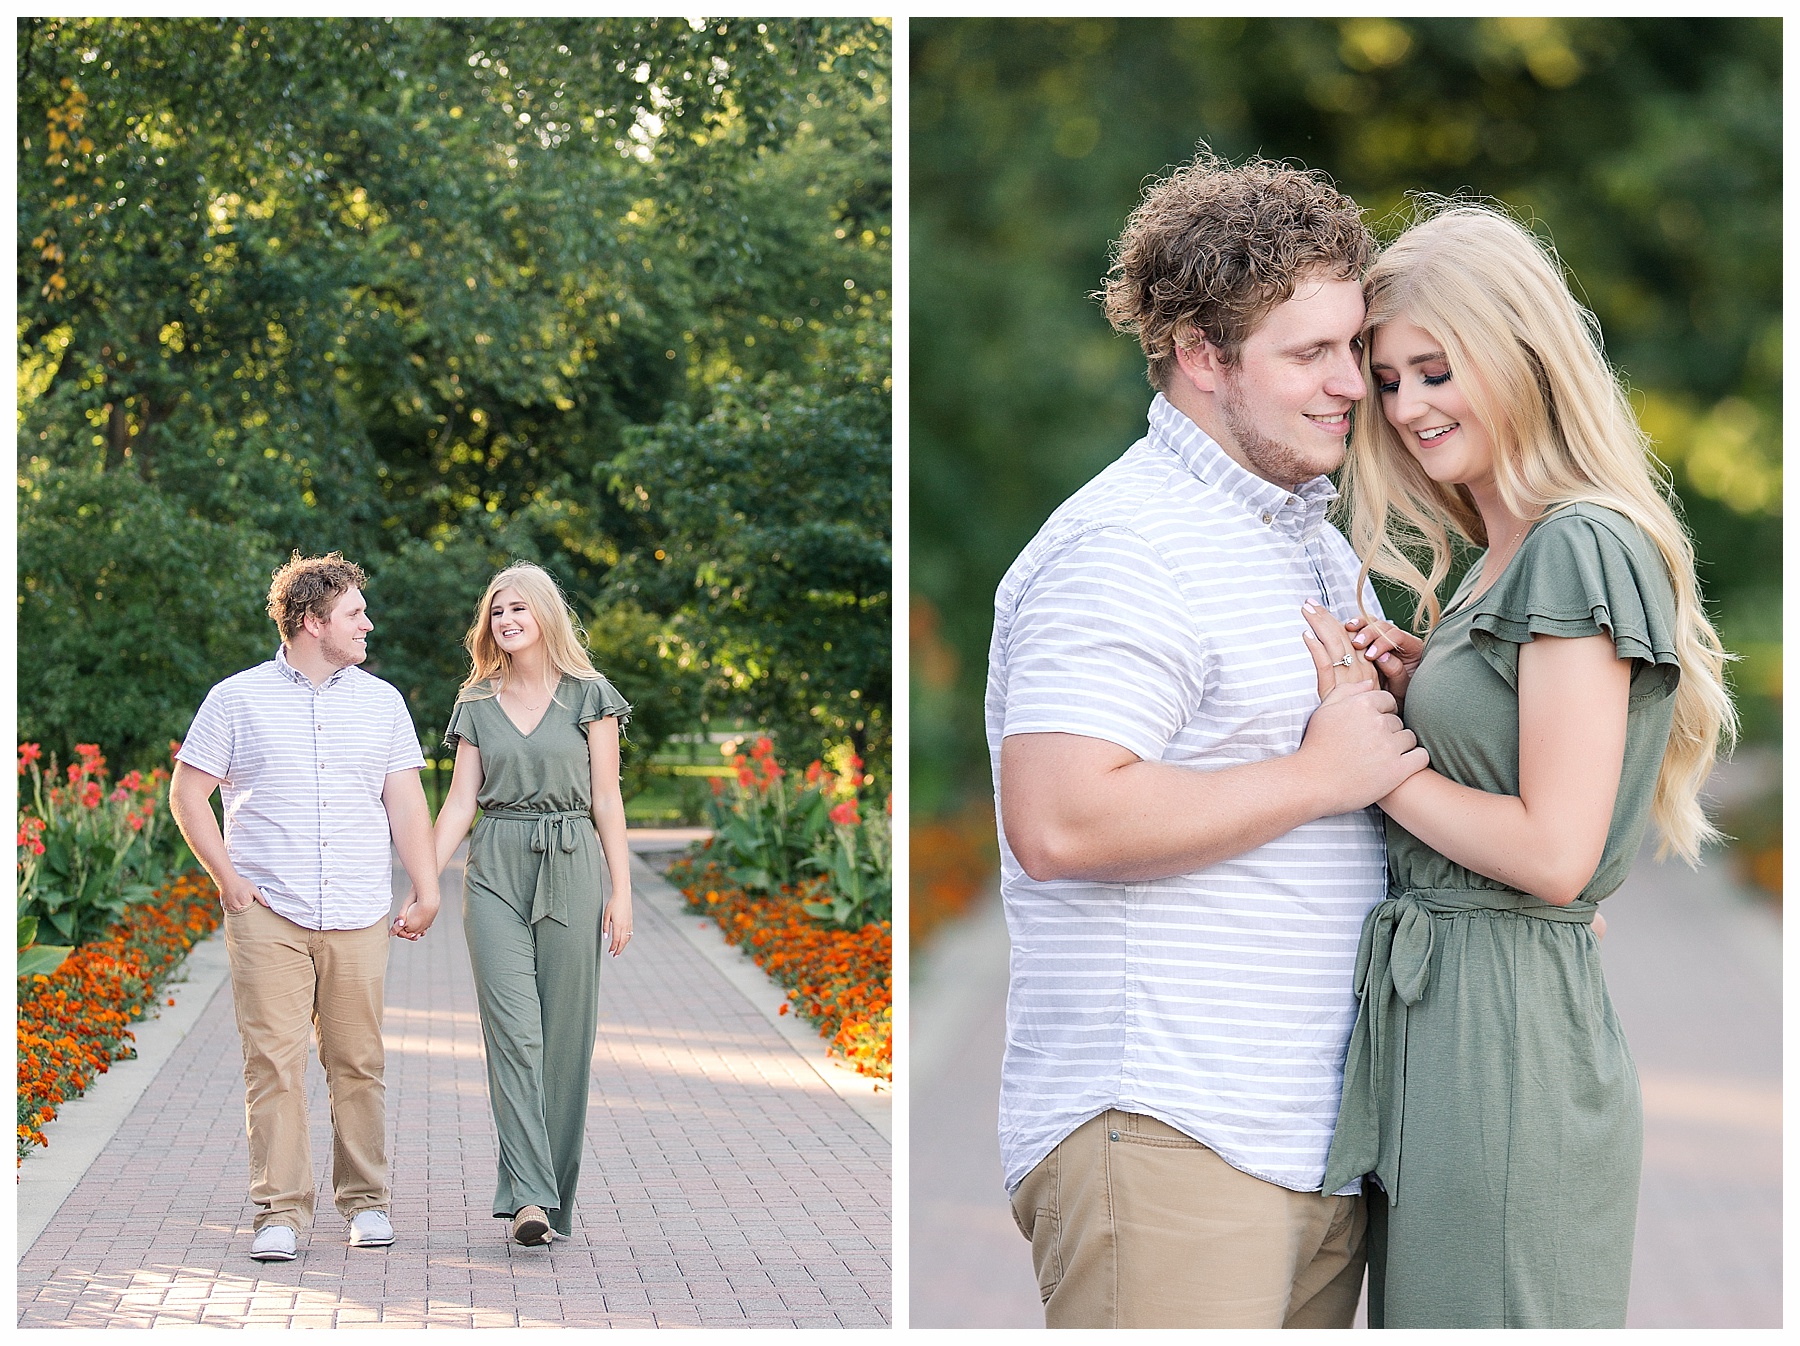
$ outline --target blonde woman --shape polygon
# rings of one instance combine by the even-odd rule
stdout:
[[[1374,405],[1359,409],[1344,480],[1351,540],[1367,566],[1418,593],[1424,641],[1377,620],[1339,625],[1321,610],[1306,614],[1322,688],[1381,672],[1433,763],[1386,796],[1390,892],[1365,921],[1358,963],[1359,1006],[1324,1190],[1372,1173],[1370,1324],[1391,1327],[1623,1327],[1641,1160],[1641,1105],[1635,1067],[1608,997],[1597,951],[1596,904],[1621,884],[1653,816],[1666,846],[1692,862],[1712,832],[1696,796],[1734,715],[1722,681],[1723,652],[1701,606],[1691,545],[1669,503],[1623,391],[1606,364],[1595,321],[1573,298],[1555,258],[1511,218],[1479,205],[1440,202],[1382,255],[1367,279],[1366,361]],[[1435,592],[1450,566],[1452,534],[1485,549],[1447,604]]]
[[[570,1235],[584,1136],[590,1066],[597,1026],[597,982],[602,949],[622,954],[632,934],[631,890],[619,769],[620,728],[631,708],[589,662],[568,607],[552,578],[536,565],[518,562],[493,577],[464,640],[472,664],[443,737],[456,753],[452,783],[435,825],[436,858],[440,874],[480,809],[483,815],[469,842],[463,921],[476,983],[499,1154],[494,1216],[510,1219],[512,1240],[528,1247]]]

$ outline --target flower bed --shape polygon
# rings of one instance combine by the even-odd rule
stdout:
[[[32,1144],[47,1144],[41,1126],[56,1116],[58,1106],[82,1093],[112,1062],[135,1056],[130,1023],[143,1019],[160,990],[194,945],[217,928],[221,915],[215,887],[203,872],[192,871],[163,886],[148,902],[132,905],[99,940],[79,946],[55,973],[18,978],[18,1151],[21,1162]]]
[[[714,919],[727,941],[745,950],[776,982],[788,988],[788,1001],[802,1017],[817,1025],[831,1052],[863,1074],[882,1080],[892,1079],[891,922],[879,920],[854,931],[823,925],[805,910],[817,881],[768,896],[752,896],[728,878],[724,867],[703,853],[676,861],[668,876],[683,894],[688,909]]]
[[[931,819],[915,819],[911,830],[910,847],[911,870],[910,879],[909,939],[911,948],[922,948],[938,928],[967,914],[993,881],[998,865],[998,847],[992,801],[979,800],[950,816]]]

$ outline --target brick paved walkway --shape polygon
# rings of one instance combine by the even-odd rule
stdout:
[[[1721,860],[1695,874],[1678,862],[1657,866],[1644,857],[1607,905],[1611,927],[1602,948],[1608,985],[1639,1068],[1645,1108],[1645,1154],[1628,1321],[1630,1327],[1779,1327],[1782,1321],[1781,922],[1766,903],[1735,886]],[[997,899],[948,932],[915,964],[910,1109],[909,1323],[914,1327],[1041,1327],[1043,1323],[1029,1247],[1012,1222],[1002,1185],[996,1130],[998,1078],[1003,1047],[1008,941]]]
[[[446,911],[424,942],[394,944],[386,989],[393,1248],[350,1251],[329,1191],[330,1130],[322,1071],[312,1062],[309,1084],[319,1214],[294,1263],[251,1262],[241,1055],[227,982],[19,1265],[19,1326],[562,1326],[883,1327],[890,1321],[890,1147],[652,902],[639,900],[631,952],[604,967],[587,1144],[573,1238],[546,1249],[518,1249],[490,1213],[496,1154],[455,872],[446,875]],[[634,861],[634,884],[660,882]]]

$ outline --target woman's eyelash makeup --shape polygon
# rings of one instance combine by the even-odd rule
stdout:
[[[1421,375],[1421,381],[1426,385],[1432,387],[1440,386],[1450,381],[1452,376],[1451,371],[1446,370],[1442,375]],[[1381,393],[1392,393],[1398,391],[1400,381],[1396,378],[1390,381],[1378,381],[1377,390]]]

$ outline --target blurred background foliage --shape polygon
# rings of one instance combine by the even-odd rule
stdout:
[[[593,633],[596,661],[638,708],[627,765],[639,788],[666,738],[761,725],[798,761],[845,737],[875,761],[888,745],[891,28],[882,20],[121,18],[18,21],[19,730],[50,748],[97,740],[122,767],[161,761],[213,681],[270,656],[276,637],[260,607],[270,571],[291,551],[341,550],[370,572],[371,669],[403,689],[429,753],[467,666],[458,644],[490,573],[513,557],[550,568]]]
[[[1225,155],[1290,158],[1330,173],[1390,238],[1408,192],[1473,193],[1500,201],[1554,240],[1672,474],[1699,550],[1702,582],[1727,644],[1742,657],[1732,670],[1748,740],[1775,743],[1780,733],[1781,391],[1781,27],[1779,19],[1405,19],[914,20],[911,26],[911,731],[914,937],[977,890],[993,860],[990,780],[980,712],[994,588],[1005,569],[1056,504],[1141,436],[1150,393],[1136,341],[1112,334],[1091,294],[1108,268],[1107,250],[1147,181],[1186,160],[1202,138]]]

